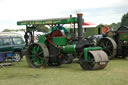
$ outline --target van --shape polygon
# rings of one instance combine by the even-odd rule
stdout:
[[[15,61],[20,61],[23,57],[25,53],[25,43],[21,35],[17,33],[9,33],[11,32],[8,33],[0,32],[0,53],[4,54],[6,56],[3,56],[3,57],[15,59]]]

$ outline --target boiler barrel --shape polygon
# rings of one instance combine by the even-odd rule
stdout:
[[[75,51],[76,45],[66,45],[68,46],[63,46],[61,51],[63,52],[61,53],[67,53],[65,54],[72,53],[76,53],[76,49]]]

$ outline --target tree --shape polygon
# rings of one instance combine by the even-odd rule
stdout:
[[[107,26],[110,26],[108,27],[115,29],[113,30],[117,30],[121,25],[121,23],[119,22],[117,23],[113,23]]]
[[[7,32],[16,31],[14,32],[21,31],[25,31],[25,29],[20,29],[16,30],[12,29],[5,29],[1,32]]]
[[[10,32],[12,30],[9,29],[5,29],[1,32]]]
[[[128,26],[128,13],[124,14],[121,20],[121,26]]]
[[[44,25],[40,25],[37,27],[37,31],[40,32],[48,32],[49,31],[48,27],[47,27]]]
[[[19,31],[25,31],[25,29],[19,29]]]

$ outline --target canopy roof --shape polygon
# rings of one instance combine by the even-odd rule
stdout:
[[[39,25],[43,24],[41,25],[55,24],[64,24],[77,23],[77,17],[73,17],[71,18],[59,18],[49,19],[35,20],[27,20],[19,21],[18,20],[17,25]],[[83,21],[84,23],[84,20]]]
[[[128,32],[128,26],[122,26],[118,28],[118,32]]]

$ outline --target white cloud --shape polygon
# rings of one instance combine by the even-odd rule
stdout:
[[[77,11],[78,12],[82,12],[80,11],[86,8],[101,8],[108,7],[116,5],[125,4],[128,2],[127,0],[3,0],[1,1],[0,1],[0,29],[6,28],[8,26],[10,26],[7,28],[10,28],[13,26],[17,27],[16,25],[16,21],[20,20],[35,19],[56,18],[54,17],[67,17],[70,15],[68,14],[73,14],[75,17],[74,13]],[[87,11],[87,13],[85,12],[84,16],[87,16],[89,21],[94,20],[99,19],[100,21],[103,20],[102,22],[108,22],[107,18],[106,21],[104,16],[100,16],[100,18],[97,14],[97,17],[88,17],[89,13]],[[4,23],[1,23],[3,21],[4,21],[6,25],[7,26],[3,25]],[[110,19],[112,18],[115,18],[113,14]],[[13,25],[7,25],[8,21],[9,22],[11,23],[8,23]],[[113,21],[116,21],[116,18],[115,20],[113,19]],[[93,14],[95,14],[94,12]],[[116,16],[118,16],[117,14]],[[111,20],[110,21],[111,23]],[[12,21],[12,23],[11,22]]]
[[[61,15],[57,14],[61,11],[69,11],[69,14],[71,10],[77,10],[85,8],[94,8],[107,7],[111,5],[117,3],[119,3],[123,0],[95,0],[97,1],[91,0],[60,0],[62,1],[58,0],[5,0],[4,3],[0,4],[0,11],[1,9],[0,19],[11,19],[16,20],[21,19],[38,18],[52,17],[61,16]]]

